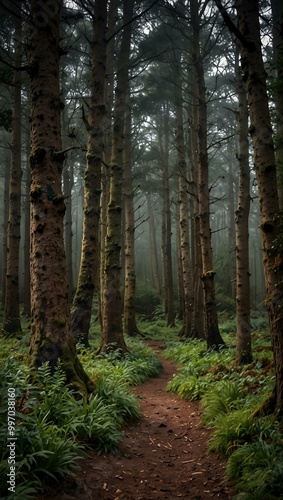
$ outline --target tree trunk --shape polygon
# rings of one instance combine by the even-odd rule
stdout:
[[[149,218],[148,216],[149,226],[149,236],[150,252],[151,272],[153,285],[155,289],[156,289],[161,301],[162,297],[162,293],[160,280],[160,276],[158,264],[157,248],[156,239],[156,228],[155,224],[154,211],[151,195],[148,193],[147,198],[147,203]]]
[[[184,312],[183,325],[179,335],[187,338],[191,336],[193,305],[192,271],[191,268],[190,244],[189,233],[189,207],[187,191],[188,186],[187,181],[188,177],[184,138],[183,119],[183,109],[182,90],[179,82],[177,82],[175,91],[176,95],[176,138],[175,136],[177,152],[177,173],[179,181],[179,193],[180,215],[180,245],[184,291]],[[176,68],[176,74],[180,69],[181,68]]]
[[[172,235],[171,224],[170,196],[169,181],[169,126],[168,122],[169,118],[169,114],[168,105],[165,105],[163,116],[164,122],[164,141],[161,135],[162,128],[159,129],[159,142],[162,164],[163,205],[162,242],[163,267],[164,289],[165,307],[165,311],[167,318],[167,326],[174,326],[175,313],[174,310],[174,294],[173,285],[172,262],[172,256],[171,239]]]
[[[105,86],[105,102],[106,110],[103,124],[104,134],[103,138],[104,144],[104,150],[102,170],[102,184],[100,238],[100,258],[99,309],[98,313],[101,330],[103,329],[103,316],[105,288],[105,247],[107,224],[107,209],[109,201],[110,168],[113,130],[113,123],[112,116],[113,112],[114,90],[114,80],[116,64],[115,53],[115,36],[114,36],[117,20],[118,0],[110,0],[108,11],[107,43],[106,48],[106,63]]]
[[[2,302],[3,310],[5,305],[6,287],[7,262],[7,237],[8,227],[9,205],[9,195],[10,173],[10,160],[7,156],[4,161],[5,165],[4,164],[5,172],[4,190],[3,207],[3,223],[2,228],[3,232],[2,245]]]
[[[126,99],[126,90],[128,83],[128,74],[132,21],[134,0],[124,0],[123,7],[123,31],[122,38],[118,60],[117,83],[115,98],[112,155],[110,169],[110,195],[107,210],[107,227],[105,247],[105,281],[104,300],[103,323],[102,342],[100,347],[100,351],[105,351],[119,349],[123,351],[127,350],[123,335],[122,316],[121,271],[121,240],[122,218],[122,192],[123,170],[123,147],[124,123]]]
[[[238,117],[238,152],[237,157],[239,164],[239,181],[238,204],[236,212],[236,308],[237,330],[237,347],[236,362],[239,364],[250,363],[252,359],[250,317],[250,288],[249,255],[249,220],[250,198],[250,177],[249,154],[248,125],[248,110],[245,84],[242,80],[238,65],[236,67],[237,74],[236,75],[239,104]]]
[[[30,257],[31,271],[31,328],[30,351],[33,364],[35,368],[48,361],[52,369],[60,359],[67,378],[67,382],[80,393],[85,395],[95,388],[83,369],[77,357],[74,338],[71,331],[66,272],[66,261],[63,237],[63,219],[65,211],[64,197],[61,189],[63,164],[65,156],[62,150],[60,115],[61,106],[59,82],[59,12],[62,5],[61,0],[53,1],[49,11],[49,4],[43,4],[41,0],[31,0],[32,30],[29,41],[30,52],[29,67],[31,86],[31,151],[30,158],[31,180],[31,253]]]
[[[279,205],[281,210],[283,210],[283,9],[282,0],[271,0],[273,27],[273,55],[275,75],[275,97],[276,119],[276,124],[277,128],[276,133],[276,157],[278,181],[278,185]]]
[[[195,93],[197,97],[198,121],[197,137],[198,155],[199,181],[198,188],[199,210],[199,216],[201,243],[202,263],[202,279],[204,291],[204,300],[206,331],[207,344],[208,348],[218,349],[224,342],[221,337],[219,330],[215,294],[215,288],[211,240],[210,217],[210,195],[209,191],[207,141],[207,121],[206,94],[202,56],[200,50],[200,38],[199,36],[200,26],[197,0],[191,0],[192,36],[193,40],[192,45],[192,55],[195,73],[196,83]]]
[[[73,175],[73,165],[68,163],[64,165],[63,178],[64,195],[66,199],[66,210],[64,224],[64,234],[66,258],[67,277],[68,285],[68,295],[69,303],[71,303],[73,295],[74,288],[73,269],[73,244],[72,221],[72,197]]]
[[[194,191],[193,208],[194,219],[193,228],[193,239],[194,249],[193,254],[194,258],[193,263],[194,274],[193,278],[194,294],[194,303],[192,321],[192,337],[195,338],[205,339],[205,325],[204,302],[204,295],[201,277],[202,275],[202,265],[201,242],[200,236],[199,201],[197,194],[197,191],[199,182],[198,177],[199,174],[198,167],[197,132],[198,128],[198,114],[196,98],[197,97],[193,96],[192,103],[192,123],[190,147],[192,186]]]
[[[125,118],[124,158],[124,174],[123,183],[125,220],[125,239],[124,243],[125,249],[125,278],[124,301],[124,333],[130,336],[134,336],[140,333],[136,321],[135,309],[136,289],[135,258],[135,231],[134,208],[133,197],[132,174],[132,141],[130,97],[130,92],[128,87],[127,91],[128,97]]]
[[[216,4],[229,28],[236,35],[239,45],[243,72],[246,85],[250,119],[250,126],[249,131],[252,138],[254,154],[254,161],[258,187],[260,206],[260,224],[262,240],[266,290],[266,307],[268,312],[275,367],[276,383],[273,395],[267,404],[267,410],[274,411],[282,420],[283,414],[283,313],[282,305],[283,289],[283,275],[282,216],[279,212],[279,203],[277,185],[277,175],[270,115],[269,111],[266,78],[261,49],[260,27],[259,20],[259,0],[251,0],[245,3],[240,0],[236,0],[235,4],[237,11],[238,26],[236,27],[229,17],[220,0],[216,0]]]
[[[184,291],[183,274],[182,265],[181,252],[180,229],[180,204],[176,203],[176,249],[177,263],[178,285],[178,311],[177,318],[183,322],[184,316]]]
[[[26,317],[30,317],[31,304],[30,303],[30,202],[29,198],[30,188],[30,172],[29,167],[27,161],[26,184],[25,190],[24,211],[24,215],[25,219],[24,226],[24,290],[23,309],[23,313]],[[27,152],[29,157],[30,148],[28,136],[28,143]]]
[[[88,119],[84,118],[86,124],[88,139],[86,158],[87,162],[85,171],[83,235],[81,261],[77,288],[73,302],[71,317],[72,330],[75,336],[84,346],[89,347],[88,339],[94,291],[99,271],[99,225],[101,182],[101,174],[103,143],[103,119],[105,111],[104,96],[104,89],[106,54],[106,41],[107,5],[104,0],[96,0],[94,7],[93,28],[91,94],[90,111]]]
[[[228,161],[228,216],[229,214],[228,221],[229,226],[228,233],[229,263],[228,277],[227,295],[235,300],[236,292],[235,294],[236,285],[235,287],[236,277],[236,268],[235,249],[236,245],[235,222],[234,218],[235,210],[235,194],[234,171],[232,148],[232,140],[230,139],[227,145]]]
[[[275,406],[279,415],[283,417],[283,311],[282,307],[283,287],[283,251],[281,239],[282,235],[282,217],[279,219],[279,205],[277,188],[276,167],[266,84],[266,75],[262,59],[260,33],[258,0],[250,0],[247,4],[237,0],[235,4],[237,9],[238,23],[239,32],[246,37],[248,32],[248,39],[240,44],[242,66],[246,83],[250,116],[250,132],[252,139],[254,151],[254,160],[258,186],[260,206],[261,231],[263,247],[263,259],[265,272],[266,292],[266,307],[268,312],[275,364],[276,382]]]
[[[7,241],[7,263],[6,282],[5,301],[3,325],[3,332],[10,334],[21,331],[19,293],[19,265],[21,210],[21,178],[22,174],[21,165],[21,125],[22,115],[21,92],[21,70],[14,70],[13,83],[13,106],[12,129],[11,163],[10,172],[9,205],[9,211]],[[21,57],[22,45],[21,40],[22,34],[21,11],[21,2],[18,2],[15,13],[15,48],[14,52],[16,65],[19,69],[21,65]]]

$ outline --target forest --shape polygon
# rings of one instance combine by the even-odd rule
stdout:
[[[0,224],[1,338],[0,361],[0,459],[0,498],[62,498],[65,490],[68,498],[118,499],[229,498],[255,500],[283,498],[283,0],[0,0]],[[177,457],[176,478],[161,473],[165,457],[179,431],[173,429],[174,411],[165,414],[158,427],[168,429],[168,440],[158,445],[161,485],[153,489],[154,475],[148,468],[146,482],[137,474],[138,487],[121,476],[118,457],[129,437],[136,443],[139,427],[156,416],[149,402],[153,397],[157,414],[175,404],[182,409],[183,426],[189,429],[190,413],[203,429],[198,446],[204,455],[197,459],[195,448],[191,459]],[[112,464],[112,472],[90,486],[79,465]],[[219,457],[225,462],[220,487],[209,468],[222,466]],[[142,463],[132,449],[133,467],[144,468],[151,458]],[[159,440],[160,429],[148,437],[150,446]],[[207,482],[203,480],[204,469],[191,469],[205,462]],[[162,384],[153,395],[154,384]],[[184,475],[196,482],[182,481]],[[191,441],[187,430],[184,441]]]

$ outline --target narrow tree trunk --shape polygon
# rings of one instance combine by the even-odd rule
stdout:
[[[2,227],[3,231],[2,246],[2,302],[3,310],[5,305],[6,287],[7,262],[7,237],[8,227],[9,205],[9,196],[10,174],[10,160],[7,156],[4,161],[5,161],[5,175],[4,186],[3,209],[3,223]]]
[[[167,318],[167,326],[174,326],[175,313],[174,310],[174,294],[173,285],[172,262],[172,257],[171,238],[172,234],[171,223],[170,197],[169,180],[169,126],[168,122],[169,118],[168,105],[166,105],[163,115],[164,121],[164,139],[161,135],[161,129],[159,129],[159,142],[162,164],[163,205],[162,241],[163,268],[165,311]]]
[[[176,202],[176,249],[177,261],[178,283],[178,314],[177,316],[179,320],[184,320],[184,287],[183,278],[182,261],[181,256],[180,225],[180,204]]]
[[[73,243],[72,220],[72,197],[73,175],[73,168],[72,164],[68,165],[68,163],[64,165],[63,177],[64,195],[66,199],[66,210],[64,224],[65,245],[66,259],[67,274],[68,286],[68,293],[69,303],[71,303],[73,295],[74,288],[73,269]]]
[[[151,196],[149,193],[147,196],[147,203],[149,218],[148,217],[149,225],[149,234],[150,252],[151,272],[153,284],[154,288],[156,289],[161,301],[162,297],[162,293],[160,280],[160,276],[158,264],[157,248],[156,239],[156,230],[154,214],[154,210],[152,202]]]
[[[252,359],[250,319],[250,293],[249,250],[249,220],[250,198],[250,177],[249,154],[248,125],[248,110],[245,84],[242,80],[240,72],[238,67],[236,67],[237,75],[236,74],[239,104],[238,117],[238,152],[237,156],[239,164],[239,181],[238,204],[236,212],[236,308],[237,330],[237,347],[236,362],[239,364],[250,363]]]
[[[12,136],[11,160],[10,175],[9,202],[9,212],[7,242],[7,261],[6,284],[5,303],[3,325],[3,331],[9,334],[15,333],[21,330],[19,288],[19,261],[20,241],[21,203],[21,178],[22,174],[21,165],[21,123],[22,115],[21,92],[21,70],[15,70],[13,80],[13,103]],[[22,33],[21,20],[21,2],[18,2],[16,9],[15,24],[15,48],[14,52],[15,58],[15,63],[19,69],[21,65],[21,53],[22,49],[21,40]]]
[[[53,369],[60,358],[68,382],[83,395],[95,388],[84,371],[76,353],[75,342],[71,331],[66,272],[66,261],[63,237],[63,219],[65,211],[64,197],[61,189],[63,164],[65,156],[62,150],[60,115],[61,107],[59,81],[59,14],[62,4],[61,0],[53,0],[52,10],[48,11],[48,4],[43,5],[41,0],[31,0],[32,31],[29,39],[30,55],[31,107],[31,151],[30,158],[31,180],[31,253],[30,257],[31,271],[31,330],[30,349],[32,361],[35,368],[48,361]]]
[[[135,231],[134,208],[133,196],[132,175],[132,141],[130,97],[129,87],[127,92],[128,96],[125,118],[124,158],[124,175],[123,182],[125,218],[125,240],[124,244],[125,248],[125,278],[124,301],[124,333],[130,336],[134,336],[140,333],[136,321],[135,309],[136,289],[135,258]]]
[[[124,352],[127,348],[123,336],[122,316],[121,271],[121,240],[122,218],[122,191],[123,169],[123,144],[124,124],[126,97],[125,89],[127,89],[131,34],[131,23],[133,11],[134,0],[124,0],[123,7],[123,32],[118,61],[117,84],[115,95],[113,138],[112,155],[110,169],[110,196],[107,211],[107,227],[105,247],[105,281],[103,323],[102,344],[101,342],[100,351],[107,351],[110,349],[119,349]]]
[[[104,98],[104,87],[106,55],[106,40],[105,36],[107,17],[107,5],[104,0],[96,0],[94,7],[93,28],[91,94],[90,111],[88,120],[85,119],[88,137],[86,158],[87,162],[85,173],[83,235],[81,261],[77,288],[73,302],[71,317],[72,330],[75,336],[84,346],[89,347],[88,339],[94,291],[99,270],[99,225],[101,182],[101,174],[103,143],[103,119],[105,111]]]
[[[179,336],[190,337],[192,324],[193,302],[192,276],[190,251],[189,228],[189,207],[187,191],[187,185],[188,175],[184,140],[182,96],[182,92],[180,84],[177,82],[175,91],[176,93],[176,138],[175,136],[177,151],[177,173],[179,181],[179,193],[180,215],[180,247],[183,276],[184,294],[184,312],[183,325]],[[181,71],[177,67],[176,72]]]
[[[193,40],[192,55],[196,80],[196,87],[195,92],[197,96],[198,106],[198,128],[197,133],[199,180],[198,190],[199,208],[199,216],[201,243],[202,263],[202,279],[204,291],[204,299],[207,347],[217,349],[224,344],[219,331],[217,311],[215,295],[215,286],[212,253],[210,219],[210,207],[208,169],[207,138],[207,120],[206,97],[203,64],[200,49],[200,38],[199,36],[200,26],[197,0],[191,0],[191,6],[192,28]]]
[[[30,317],[31,304],[30,303],[30,202],[29,198],[30,188],[30,171],[28,165],[26,176],[25,198],[24,205],[24,214],[25,218],[24,227],[24,290],[23,309],[23,313],[26,317]],[[29,157],[29,144],[27,150]]]
[[[115,49],[115,39],[114,34],[117,20],[118,0],[110,0],[108,11],[107,33],[106,58],[105,91],[105,102],[106,110],[103,125],[103,135],[104,149],[102,171],[102,183],[100,237],[100,258],[99,309],[98,313],[101,330],[103,329],[103,316],[105,288],[105,247],[107,224],[107,209],[109,201],[110,181],[110,170],[113,129],[113,121],[112,116],[113,112],[114,90],[114,80],[116,68]]]
[[[228,279],[228,284],[227,295],[235,300],[235,293],[236,285],[235,287],[236,275],[236,267],[235,248],[236,244],[235,223],[234,217],[235,211],[235,187],[233,170],[234,168],[233,162],[232,145],[232,140],[230,139],[227,145],[228,159],[228,216],[229,214],[228,222],[229,226],[228,233],[229,262]]]
[[[199,200],[197,195],[198,183],[199,185],[198,156],[197,144],[198,114],[196,98],[195,95],[192,100],[192,114],[191,145],[191,167],[192,185],[194,197],[193,200],[193,209],[192,213],[194,214],[193,231],[194,256],[193,267],[194,273],[193,277],[194,297],[194,303],[192,321],[192,337],[195,338],[205,339],[205,325],[204,302],[204,294],[201,277],[202,275],[202,264],[201,241],[200,237]],[[193,75],[193,80],[194,82],[195,75]],[[197,84],[193,83],[193,87]]]

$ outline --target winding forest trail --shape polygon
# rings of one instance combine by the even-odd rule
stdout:
[[[215,454],[207,454],[207,444],[210,432],[200,422],[200,406],[196,403],[181,400],[173,394],[165,391],[166,385],[176,371],[176,364],[164,359],[160,351],[161,342],[149,341],[148,343],[157,353],[165,368],[159,377],[152,379],[132,389],[139,399],[143,417],[139,422],[130,425],[125,429],[118,456],[109,455],[97,457],[93,452],[91,457],[81,462],[82,469],[75,481],[57,495],[43,498],[58,498],[66,500],[76,498],[83,500],[172,500],[180,498],[191,500],[219,499],[223,500],[232,499],[232,490],[225,482],[225,462]]]

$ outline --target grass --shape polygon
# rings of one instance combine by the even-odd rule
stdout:
[[[91,328],[91,349],[78,346],[79,357],[85,369],[96,385],[96,392],[87,401],[80,399],[65,385],[65,377],[59,366],[55,374],[51,375],[48,365],[44,365],[38,372],[36,380],[31,383],[29,367],[26,363],[29,336],[24,334],[20,340],[3,338],[0,361],[0,384],[2,391],[2,399],[0,415],[0,479],[0,497],[5,499],[7,466],[6,428],[7,424],[7,386],[16,387],[17,415],[17,495],[23,499],[34,498],[35,492],[44,491],[62,477],[76,473],[80,459],[86,454],[89,447],[96,449],[97,453],[116,452],[121,438],[123,426],[126,421],[134,421],[141,416],[137,400],[131,392],[131,387],[159,374],[162,368],[160,363],[151,349],[138,339],[126,338],[130,352],[122,357],[117,353],[95,356],[99,340],[97,323],[93,322]],[[167,328],[164,316],[156,310],[151,319],[145,318],[139,323],[139,328],[147,338],[164,341],[164,356],[175,361],[179,366],[178,372],[168,384],[167,390],[175,392],[183,399],[199,400],[203,410],[203,422],[212,429],[208,449],[221,454],[227,458],[227,478],[235,482],[236,499],[252,500],[283,498],[283,437],[277,422],[271,417],[255,418],[255,411],[274,387],[273,357],[265,318],[254,318],[252,339],[253,349],[253,362],[243,367],[235,366],[235,320],[222,313],[221,333],[228,347],[217,352],[207,351],[205,342],[195,340],[179,341],[178,336],[181,326],[179,322],[172,328]]]
[[[48,364],[43,365],[37,372],[36,378],[31,379],[29,367],[27,363],[28,334],[20,339],[13,339],[2,338],[2,358],[0,362],[0,382],[1,394],[0,419],[0,497],[4,498],[8,494],[7,481],[9,450],[7,446],[7,387],[16,387],[16,432],[17,436],[16,449],[16,473],[17,495],[23,499],[34,498],[35,493],[44,492],[63,476],[74,474],[79,467],[79,459],[85,456],[89,447],[94,448],[98,454],[117,451],[122,434],[122,429],[125,422],[134,421],[141,417],[138,400],[131,392],[131,387],[159,374],[162,369],[161,364],[151,349],[136,339],[126,339],[131,351],[124,358],[114,353],[96,357],[97,339],[91,349],[78,348],[79,357],[85,369],[96,385],[96,391],[88,400],[78,399],[76,394],[66,385],[65,375],[59,365],[53,375]]]
[[[193,340],[184,342],[168,342],[164,356],[177,362],[180,366],[178,372],[168,384],[167,390],[175,392],[182,398],[200,401],[203,408],[202,418],[204,423],[211,428],[211,437],[208,447],[208,451],[215,451],[227,458],[227,478],[235,483],[236,498],[240,500],[283,499],[283,435],[276,420],[272,417],[255,417],[256,411],[273,389],[275,381],[273,366],[273,357],[265,318],[254,319],[252,338],[253,352],[253,362],[245,366],[235,366],[235,345],[234,320],[228,319],[223,322],[220,329],[226,343],[229,347],[217,353],[206,350],[205,342]]]

